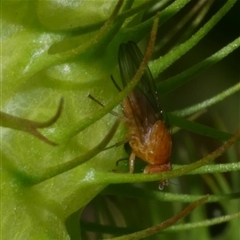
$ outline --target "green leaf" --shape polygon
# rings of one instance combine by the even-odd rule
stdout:
[[[216,174],[214,180],[219,182],[220,187],[208,179],[205,183],[221,193],[212,193],[209,201],[231,200],[230,206],[224,208],[231,227],[227,234],[235,237],[237,228],[231,219],[236,216],[236,202],[239,176],[236,152],[232,149],[226,153],[227,163],[201,167],[222,154],[236,139],[227,142],[215,152],[201,159],[198,148],[206,153],[212,151],[205,148],[203,143],[194,144],[192,139],[185,149],[180,146],[189,137],[185,135],[183,139],[174,144],[174,149],[178,149],[178,156],[173,158],[173,172],[149,175],[140,173],[132,174],[116,172],[116,161],[127,156],[122,147],[111,148],[103,151],[106,146],[111,146],[127,138],[123,123],[117,128],[116,117],[109,114],[112,109],[121,115],[120,103],[135,87],[146,67],[152,53],[155,37],[151,36],[151,40],[142,65],[131,82],[123,91],[119,92],[111,82],[110,77],[113,73],[118,83],[119,77],[117,66],[117,52],[120,43],[130,40],[139,41],[149,37],[153,24],[156,31],[156,11],[160,12],[160,26],[176,21],[175,17],[181,18],[182,11],[190,11],[185,7],[187,3],[195,5],[194,1],[185,0],[163,1],[116,1],[25,1],[2,1],[2,45],[1,52],[2,66],[1,103],[1,207],[1,238],[14,240],[23,239],[87,239],[84,225],[80,225],[79,216],[84,217],[84,210],[89,211],[87,207],[93,200],[98,204],[89,207],[94,211],[93,218],[98,219],[97,226],[109,223],[114,237],[128,226],[135,231],[159,224],[180,212],[184,196],[184,190],[189,189],[185,202],[192,202],[205,194],[197,183],[188,180],[187,187],[179,181],[182,192],[169,185],[169,200],[175,198],[176,203],[168,202],[159,204],[158,196],[153,201],[148,191],[138,202],[123,198],[117,198],[117,194],[106,201],[101,201],[99,193],[109,184],[137,183],[144,187],[142,183],[181,176],[181,179]],[[158,75],[194,46],[213,28],[234,5],[236,1],[230,0],[220,4],[220,8],[202,28],[183,44],[176,47],[162,58],[158,55],[151,66],[154,76]],[[229,130],[223,127],[209,128],[201,122],[195,123],[182,117],[214,104],[221,100],[227,101],[229,96],[240,89],[229,92],[223,91],[211,98],[203,98],[213,100],[200,107],[189,99],[189,106],[194,106],[193,110],[183,111],[169,117],[172,124],[199,134],[220,140],[230,139]],[[182,79],[191,78],[204,69],[228,55],[239,47],[238,38],[210,57],[186,71],[180,70],[180,74],[159,85],[159,90],[166,94],[184,83]],[[106,107],[102,108],[88,98],[90,93]],[[181,162],[184,157],[200,161],[191,164]],[[228,172],[232,183],[227,182],[221,172]],[[104,233],[98,233],[96,229],[94,237],[104,238]],[[133,191],[133,197],[139,198],[141,194]],[[64,107],[59,103],[60,98],[64,98]],[[179,231],[177,236],[184,238],[184,233]],[[208,222],[205,218],[202,226],[207,226]],[[45,142],[59,144],[53,147]],[[170,236],[162,233],[163,240]],[[136,211],[141,213],[134,220]],[[234,186],[235,192],[229,186]],[[88,217],[93,216],[87,212]]]

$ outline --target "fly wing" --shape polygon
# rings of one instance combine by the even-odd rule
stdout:
[[[133,91],[128,97],[130,103],[133,110],[137,108],[132,104],[137,102],[139,111],[136,111],[136,123],[138,123],[147,131],[148,124],[154,124],[157,120],[162,118],[162,115],[158,97],[157,92],[156,86],[150,71],[148,67],[147,67],[137,86]],[[137,45],[131,41],[125,44],[121,44],[119,50],[119,65],[122,82],[124,87],[129,83],[136,73],[143,59],[143,56]]]

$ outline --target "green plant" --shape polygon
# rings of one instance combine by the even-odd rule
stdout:
[[[114,173],[116,161],[127,155],[121,146],[104,151],[105,147],[125,139],[125,129],[122,124],[114,123],[117,119],[109,113],[113,108],[120,112],[119,103],[133,88],[139,79],[135,79],[120,94],[110,80],[111,73],[119,80],[117,67],[117,52],[120,44],[129,40],[138,42],[148,37],[154,21],[156,26],[156,8],[160,10],[158,27],[174,19],[181,24],[186,20],[193,24],[178,31],[167,33],[165,38],[171,43],[170,47],[157,40],[153,61],[148,63],[155,79],[159,75],[167,81],[156,80],[166,110],[175,104],[175,109],[181,109],[181,105],[171,93],[201,72],[224,58],[240,46],[239,36],[218,51],[207,53],[209,57],[177,74],[171,75],[171,65],[176,64],[178,59],[193,48],[217,23],[230,9],[235,7],[236,0],[224,1],[200,29],[193,28],[198,19],[203,17],[213,1],[200,1],[196,4],[189,0],[160,1],[158,7],[155,1],[122,1],[71,1],[2,1],[2,61],[3,81],[1,87],[1,126],[1,165],[2,169],[1,182],[1,228],[2,239],[80,239],[80,228],[84,239],[88,238],[86,231],[95,232],[95,239],[106,237],[103,232],[121,235],[135,231],[160,223],[181,211],[185,202],[193,202],[212,192],[207,201],[217,203],[227,217],[220,217],[215,220],[221,222],[228,221],[228,230],[223,234],[223,238],[234,239],[239,226],[237,221],[239,204],[239,155],[239,148],[231,149],[223,159],[224,164],[219,163],[203,166],[222,154],[229,146],[235,142],[239,134],[220,147],[222,140],[226,141],[233,136],[228,132],[221,115],[212,109],[210,114],[214,126],[210,127],[185,118],[189,115],[196,114],[219,101],[240,90],[239,82],[226,91],[219,90],[209,95],[202,91],[203,98],[198,102],[211,98],[211,101],[205,101],[199,105],[194,105],[190,99],[191,85],[187,95],[180,96],[190,108],[168,114],[169,124],[204,136],[199,140],[189,133],[177,132],[172,158],[174,170],[169,173],[154,175]],[[210,225],[202,211],[196,210],[185,220],[190,223],[168,228],[169,233],[161,234],[162,239],[172,236],[186,239],[186,228],[195,228],[191,232],[191,238],[211,239],[208,230],[197,229],[193,221],[198,221],[202,227]],[[149,182],[177,176],[182,176],[176,186],[172,183],[165,192],[156,191],[156,184],[129,185],[129,183]],[[100,108],[86,96],[90,93],[105,104],[105,108]],[[87,218],[92,206],[96,209],[95,214],[96,224],[89,223]],[[232,118],[239,118],[239,106],[231,106]],[[65,104],[60,104],[59,111],[53,116],[62,97]],[[189,164],[205,156],[210,152],[214,152],[193,164]],[[218,140],[205,145],[209,138]],[[224,172],[229,172],[230,182],[225,177]],[[83,216],[79,225],[79,216],[85,210]],[[185,167],[180,167],[177,163],[186,163]],[[186,13],[178,16],[181,9]],[[231,127],[233,131],[237,131],[237,127]],[[204,180],[200,186],[200,177]],[[172,128],[173,133],[179,129]],[[165,52],[164,57],[158,55]],[[136,234],[134,239],[140,239]],[[191,7],[186,6],[190,1]]]

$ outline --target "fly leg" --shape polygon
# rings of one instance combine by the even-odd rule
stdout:
[[[129,141],[126,139],[123,140],[118,142],[114,144],[103,149],[103,151],[110,149],[114,147],[118,147],[126,143],[127,142]]]
[[[129,172],[132,173],[133,173],[134,169],[134,166],[136,154],[132,151],[131,155],[130,153],[129,162]]]

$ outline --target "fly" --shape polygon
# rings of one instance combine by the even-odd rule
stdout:
[[[144,173],[157,173],[171,170],[172,168],[169,160],[172,144],[171,136],[164,122],[162,110],[159,103],[159,99],[157,89],[149,68],[147,68],[144,73],[135,89],[122,101],[122,107],[125,118],[125,122],[127,130],[127,136],[126,136],[132,151],[129,158],[129,169],[131,174],[134,170],[134,165],[136,156],[149,164],[144,168]],[[135,43],[130,40],[128,43],[120,45],[118,58],[121,77],[123,87],[126,87],[137,71],[143,59],[143,55]],[[164,180],[159,183],[159,188],[162,189],[168,184],[168,180]]]

